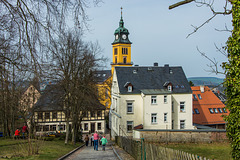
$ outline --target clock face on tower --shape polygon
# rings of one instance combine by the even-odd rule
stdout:
[[[118,33],[115,37],[116,39],[120,38],[118,36]]]
[[[123,33],[122,37],[124,40],[128,37],[124,34]]]

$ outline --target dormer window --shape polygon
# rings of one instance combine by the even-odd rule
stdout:
[[[128,86],[128,92],[132,92],[132,86]]]
[[[172,90],[172,83],[168,81],[166,81],[163,85],[167,90],[171,92]]]
[[[168,85],[168,91],[172,91],[172,86],[170,85]]]
[[[126,89],[127,87],[127,92],[132,92],[133,90],[133,85],[129,82],[127,82],[124,86]]]

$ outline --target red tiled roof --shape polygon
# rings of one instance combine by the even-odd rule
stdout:
[[[218,109],[218,108],[223,109],[225,106],[218,98],[209,88],[208,86],[201,86],[203,87],[204,87],[204,92],[201,92],[200,87],[200,86],[193,86],[192,88],[191,86],[193,97],[193,112],[194,110],[194,109],[198,109],[199,113],[200,114],[196,114],[196,112],[194,112],[193,117],[193,123],[205,125],[218,124],[223,124],[226,122],[223,120],[223,116],[229,114],[229,111],[227,110],[226,109],[227,113],[220,113]],[[219,113],[210,113],[209,108],[213,108],[212,109],[216,108],[218,112]],[[199,99],[198,95],[201,95],[202,99]],[[194,94],[196,95],[197,99],[195,97],[194,99]]]

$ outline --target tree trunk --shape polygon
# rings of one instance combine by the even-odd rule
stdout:
[[[65,144],[68,144],[69,134],[69,118],[67,118],[66,121],[66,131]]]

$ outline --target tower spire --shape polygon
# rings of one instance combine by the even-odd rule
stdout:
[[[119,23],[119,27],[124,27],[124,23],[122,17],[122,10],[123,8],[121,6],[120,10],[121,8],[121,18]]]
[[[121,8],[121,20],[122,18],[122,10],[123,8],[121,6],[120,10]]]

